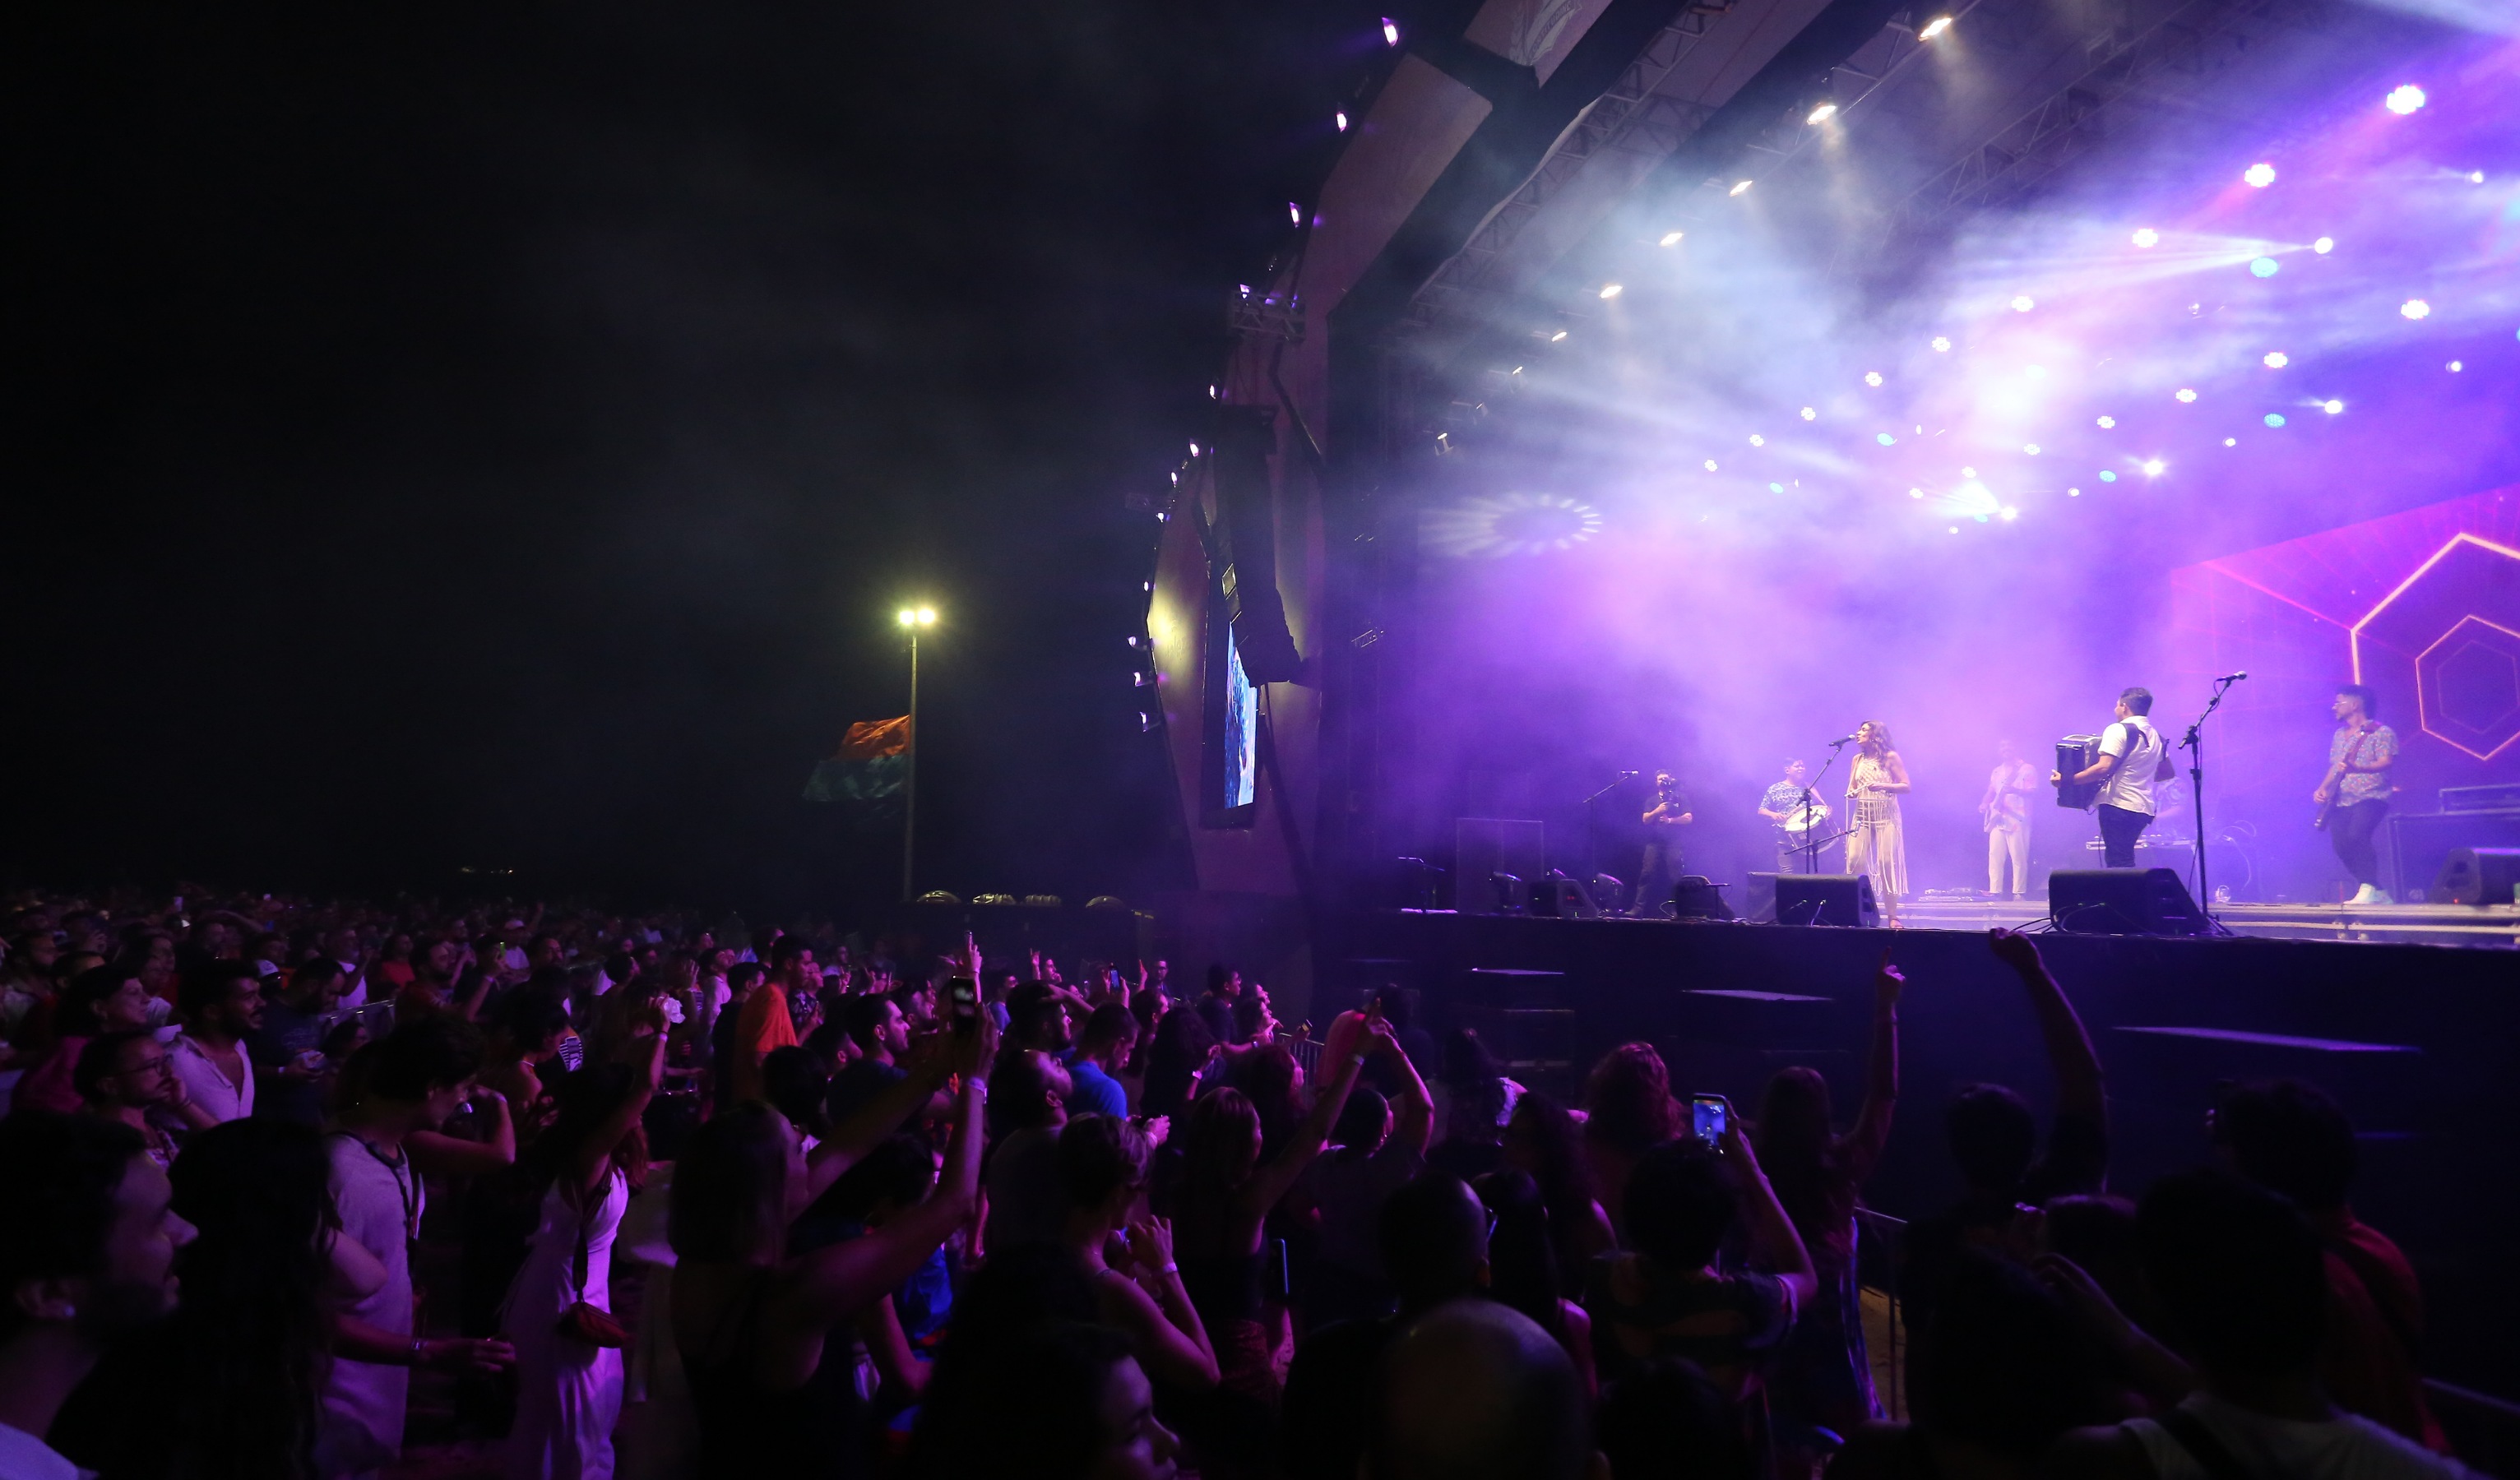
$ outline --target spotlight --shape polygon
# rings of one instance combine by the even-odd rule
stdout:
[[[2287,419],[2279,413],[2269,413],[2264,418],[2264,424],[2270,428],[2282,428],[2287,423]]]
[[[897,620],[900,625],[906,628],[916,625],[916,612],[911,608],[902,608],[897,613]]]
[[[2161,235],[2155,230],[2149,227],[2138,229],[2132,236],[2133,245],[2140,248],[2148,248],[2158,244]]]
[[[2463,371],[2463,362],[2459,360],[2453,360],[2447,363],[2446,368],[2450,373],[2459,373]]]
[[[2470,171],[2467,177],[2471,184],[2482,185],[2485,181],[2485,173],[2481,170]]]
[[[2243,172],[2243,181],[2253,187],[2262,189],[2272,185],[2276,177],[2275,168],[2270,163],[2261,161],[2250,166]]]
[[[1349,116],[1342,109],[1334,113],[1334,123],[1337,131],[1344,133],[1349,125]]]
[[[2249,269],[2253,276],[2263,279],[2272,277],[2279,271],[2279,264],[2274,258],[2262,256],[2253,260]]]
[[[1663,235],[1659,240],[1658,246],[1668,248],[1677,246],[1684,238],[1685,232],[1678,230],[1673,230]]]
[[[1876,441],[1879,445],[1886,446],[1895,445],[1896,439],[1894,435],[1885,431],[1876,433]]]
[[[2197,398],[2197,392],[2191,388],[2182,388],[2175,393],[2175,398],[2182,403],[2193,403]]]
[[[1189,444],[1190,455],[1193,458],[1200,456],[1200,446],[1194,441],[1191,441]]]
[[[1780,494],[1784,491],[1781,483],[1772,481],[1768,486],[1771,492]]]
[[[1525,367],[1517,365],[1509,374],[1518,376],[1523,373]]]
[[[2340,414],[2345,408],[2344,403],[2338,399],[2328,399],[2320,404],[2320,409],[2330,416]]]
[[[1828,120],[1838,112],[1838,107],[1834,102],[1823,103],[1813,109],[1806,118],[1807,125],[1818,125]]]
[[[1560,342],[1568,336],[1568,331],[1561,329],[1550,336],[1550,342]]]
[[[1918,40],[1923,41],[1931,41],[1949,29],[1955,22],[1955,17],[1945,14],[1930,21],[1918,31]]]
[[[2112,483],[2118,480],[2117,475],[2113,471],[2101,471],[2098,475],[2099,481]]]
[[[2315,253],[2322,255],[2330,253],[2334,249],[2335,243],[2333,237],[2321,236],[2315,241],[2311,247]]]
[[[1756,447],[1765,445],[1764,435],[1753,433],[1748,438],[1750,445]]]
[[[2015,295],[2010,301],[2009,307],[2018,312],[2029,312],[2035,307],[2035,302],[2029,295]]]
[[[2016,507],[2006,506],[2000,511],[2000,517],[2007,521],[2016,519],[2019,512]]]
[[[1611,283],[1603,286],[1598,292],[1598,296],[1604,300],[1614,299],[1622,293],[1623,286],[1617,283]]]
[[[2025,374],[2032,380],[2043,380],[2047,378],[2047,373],[2043,366],[2032,365],[2026,368]]]
[[[1948,352],[1952,347],[1952,341],[1947,337],[1938,336],[1930,341],[1930,347],[1937,352]]]
[[[1960,476],[1965,480],[1974,480],[1978,474],[1974,468],[1965,467],[1960,470]]]
[[[1709,459],[1703,463],[1704,470],[1709,472],[1713,472],[1718,471],[1718,465],[1715,460]]]
[[[2404,84],[2391,91],[2384,100],[2384,106],[2392,112],[2403,116],[2412,113],[2425,106],[2427,97],[2423,89],[2413,84]]]
[[[2400,311],[2402,316],[2411,321],[2425,319],[2431,311],[2428,301],[2418,298],[2412,298],[2402,304]]]
[[[1909,496],[1914,499],[1922,499],[1924,496],[1923,489],[1916,487],[1912,487],[1909,491]]]
[[[2024,454],[2031,456],[2039,456],[2042,451],[2040,444],[2030,443],[2024,446]]]
[[[938,617],[934,608],[927,606],[922,606],[917,609],[916,616],[917,621],[920,626],[932,626]]]
[[[2262,362],[2266,367],[2273,369],[2281,369],[2288,365],[2289,361],[2287,354],[2281,351],[2271,351],[2263,356]]]
[[[2117,425],[2115,417],[2103,415],[2096,419],[2096,425],[2103,429],[2113,428]]]
[[[2141,471],[2148,476],[2160,476],[2166,470],[2166,465],[2163,460],[2157,458],[2147,460],[2141,464]]]
[[[2230,437],[2224,438],[2224,445],[2228,448],[2236,446],[2236,438]]]
[[[1400,29],[1393,18],[1383,17],[1381,25],[1382,33],[1387,46],[1398,46],[1400,38]]]
[[[1291,224],[1302,225],[1302,212],[1299,203],[1291,201],[1287,202]]]
[[[2066,490],[2068,497],[2077,497],[2081,496],[2082,490],[2078,487],[2070,487]]]
[[[1877,372],[1868,372],[1863,379],[1868,386],[1879,387],[1883,382],[1883,377]]]
[[[1736,198],[1746,193],[1753,187],[1754,181],[1749,179],[1743,179],[1736,182],[1729,191],[1729,196]]]
[[[1806,406],[1802,408],[1799,413],[1802,419],[1808,422],[1816,420],[1817,412],[1815,407]]]

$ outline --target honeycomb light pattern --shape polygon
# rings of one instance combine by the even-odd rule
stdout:
[[[2416,672],[2423,727],[2429,733],[2480,759],[2488,759],[2520,738],[2520,633],[2469,614],[2417,658]]]
[[[2374,667],[2412,672],[2422,732],[2479,760],[2489,760],[2520,740],[2520,632],[2477,613],[2479,601],[2499,614],[2508,602],[2493,600],[2520,591],[2520,550],[2462,532],[2444,544],[2350,628],[2358,681]]]

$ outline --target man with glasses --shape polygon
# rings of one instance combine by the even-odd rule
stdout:
[[[73,1084],[89,1116],[125,1125],[142,1135],[147,1154],[161,1170],[172,1163],[177,1148],[169,1133],[152,1117],[151,1111],[165,1111],[190,1128],[204,1129],[216,1119],[192,1104],[181,1081],[169,1072],[166,1050],[148,1029],[133,1029],[100,1034],[83,1048],[73,1073]]]

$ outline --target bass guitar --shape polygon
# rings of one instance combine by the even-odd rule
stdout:
[[[2364,740],[2370,732],[2366,730],[2359,733],[2342,760],[2331,766],[2318,790],[2319,794],[2324,797],[2313,825],[2315,830],[2324,830],[2329,828],[2336,810],[2343,804],[2342,789],[2343,780],[2358,759]]]

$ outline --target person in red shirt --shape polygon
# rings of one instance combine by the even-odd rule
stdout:
[[[2408,1260],[2391,1238],[2358,1220],[2346,1199],[2359,1165],[2353,1124],[2331,1098],[2305,1082],[2281,1080],[2240,1085],[2226,1093],[2209,1120],[2216,1150],[2231,1171],[2289,1198],[2307,1215],[2322,1242],[2328,1290],[2327,1318],[2318,1369],[2321,1384],[2338,1407],[2372,1419],[2437,1453],[2450,1454],[2447,1439],[2424,1400],[2420,1363],[2424,1314],[2420,1285]]]
[[[799,1044],[789,1006],[791,997],[810,990],[819,981],[812,953],[800,937],[784,935],[773,948],[769,975],[742,1005],[735,1032],[732,1072],[737,1100],[760,1099],[763,1096],[762,1063],[774,1050]]]

